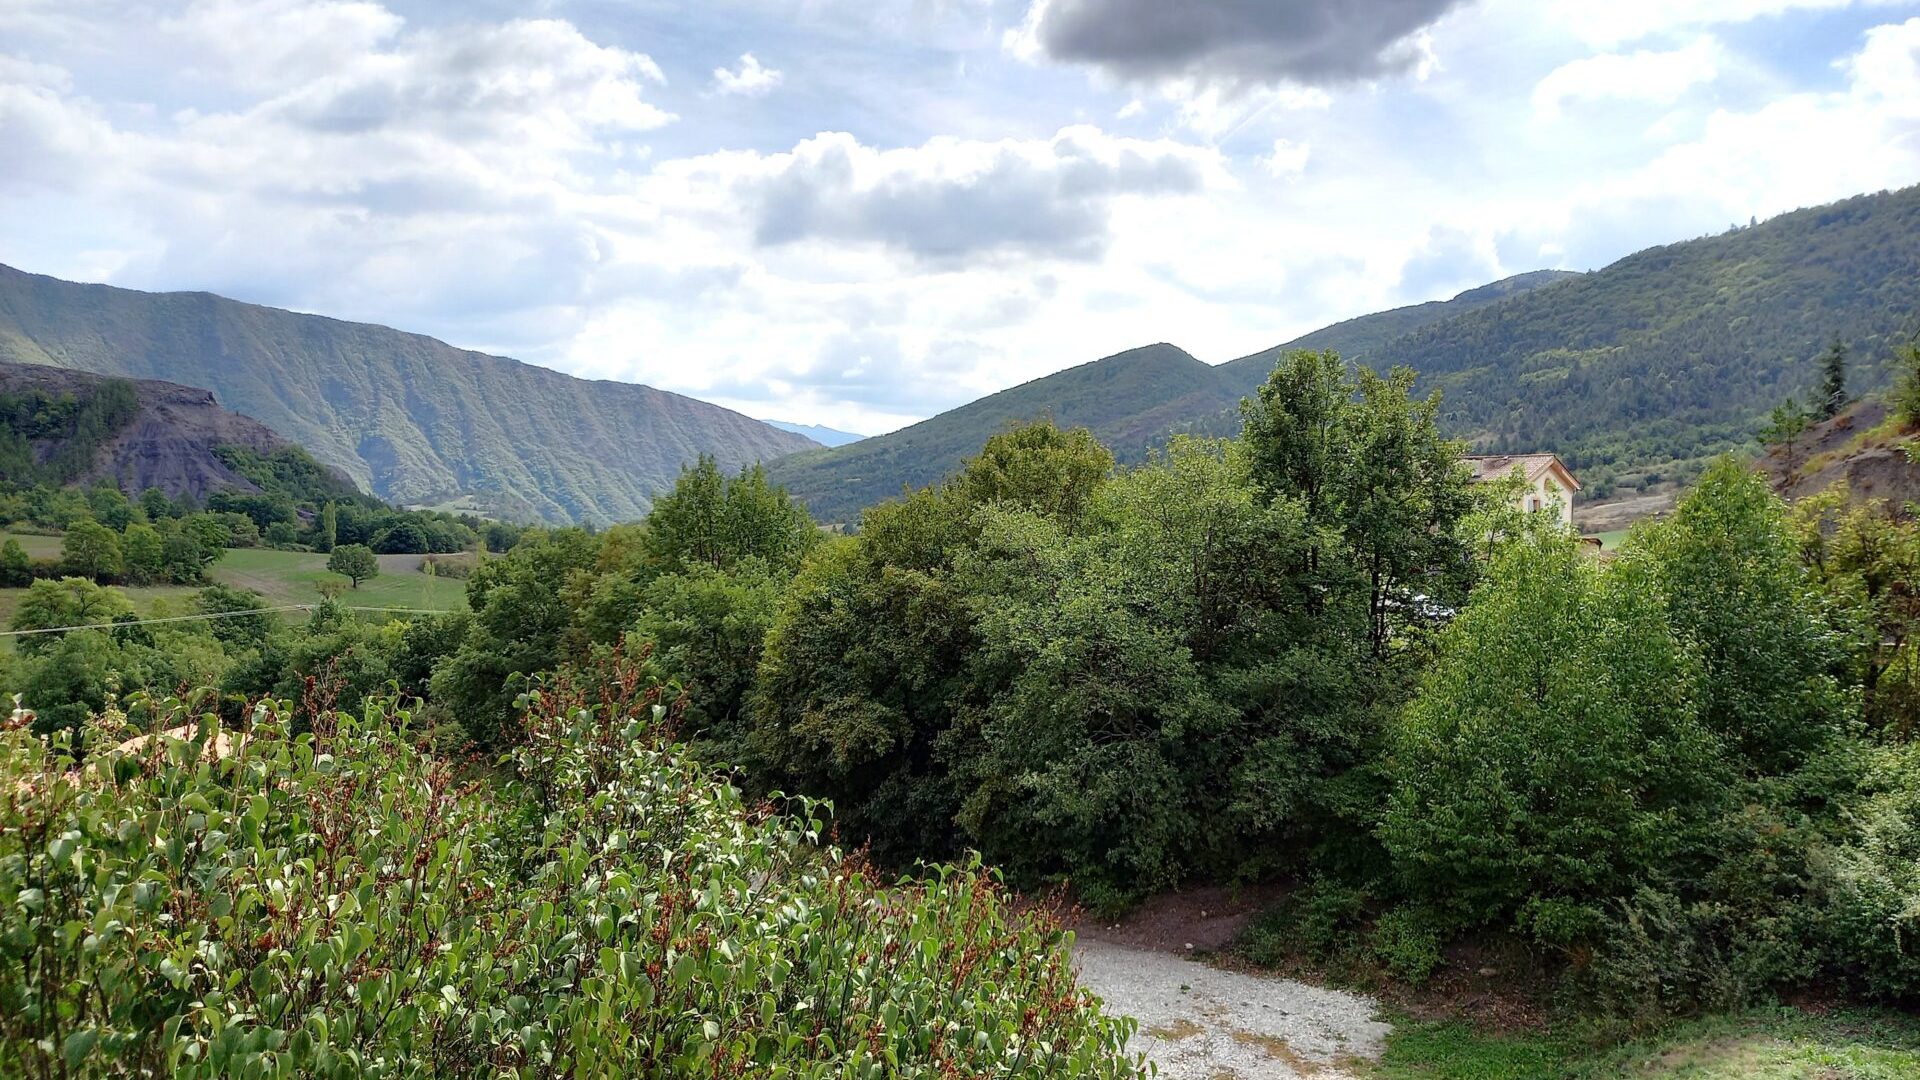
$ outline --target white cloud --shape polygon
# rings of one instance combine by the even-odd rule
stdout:
[[[162,18],[157,29],[174,48],[184,67],[235,79],[242,85],[255,88],[283,88],[316,79],[358,63],[368,54],[383,48],[401,31],[405,20],[378,4],[361,0],[196,0],[177,15]]]
[[[1557,0],[1552,7],[1553,15],[1590,43],[1611,47],[1660,33],[1742,23],[1796,11],[1844,9],[1855,6],[1890,6],[1906,0],[1609,0],[1603,4],[1590,0]]]
[[[1532,97],[1536,115],[1549,119],[1558,118],[1565,104],[1613,99],[1671,105],[1690,89],[1718,78],[1724,59],[1724,50],[1712,36],[1702,36],[1682,47],[1667,51],[1642,50],[1627,54],[1606,54],[1572,61],[1554,70],[1537,84]]]
[[[1283,179],[1298,178],[1305,170],[1311,154],[1311,146],[1305,143],[1297,143],[1285,138],[1275,139],[1271,151],[1260,159],[1260,165],[1273,177]]]
[[[752,97],[763,96],[779,85],[783,79],[783,73],[778,70],[764,67],[751,53],[742,53],[737,69],[717,68],[713,71],[714,87],[718,93]]]
[[[1839,91],[1782,94],[1753,109],[1718,108],[1705,116],[1695,137],[1666,147],[1649,161],[1582,181],[1562,199],[1501,209],[1513,245],[1559,245],[1577,269],[1588,268],[1647,244],[1668,241],[1864,192],[1909,185],[1920,177],[1920,18],[1870,29],[1859,50],[1838,64],[1849,80]]]

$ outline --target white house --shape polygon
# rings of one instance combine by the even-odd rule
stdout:
[[[1469,456],[1464,459],[1472,470],[1474,482],[1491,482],[1518,473],[1527,485],[1517,498],[1517,507],[1524,512],[1555,512],[1569,530],[1573,527],[1573,499],[1581,484],[1555,454]]]

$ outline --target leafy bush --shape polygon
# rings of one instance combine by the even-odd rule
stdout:
[[[1441,947],[1446,924],[1425,909],[1408,906],[1394,909],[1383,914],[1375,924],[1370,944],[1375,959],[1393,975],[1414,984],[1424,983],[1442,963]]]
[[[1851,813],[1855,833],[1833,853],[1829,879],[1823,895],[1821,931],[1838,976],[1854,988],[1882,997],[1909,1000],[1920,995],[1920,746],[1907,745],[1875,751],[1874,775],[1879,789],[1863,800]]]
[[[1543,536],[1510,545],[1495,559],[1488,583],[1442,638],[1442,653],[1398,728],[1390,766],[1396,785],[1382,832],[1406,894],[1450,915],[1459,929],[1505,921],[1543,941],[1562,944],[1591,939],[1607,917],[1605,903],[1662,870],[1683,850],[1690,826],[1726,799],[1719,744],[1698,721],[1699,662],[1692,648],[1668,627],[1663,599],[1643,567],[1624,560],[1605,574],[1577,551],[1571,538]]]
[[[1236,940],[1234,947],[1256,965],[1276,968],[1297,954],[1322,962],[1357,955],[1365,939],[1369,897],[1365,891],[1335,878],[1320,876],[1254,918]]]
[[[1043,917],[1013,913],[993,878],[976,868],[939,868],[924,879],[880,885],[856,861],[816,845],[820,823],[752,804],[659,736],[666,709],[641,666],[620,660],[596,680],[553,680],[529,695],[526,736],[503,787],[471,782],[415,745],[404,713],[376,703],[290,738],[287,706],[263,701],[241,733],[175,699],[147,707],[167,732],[77,767],[64,742],[35,739],[17,719],[0,741],[0,1071],[10,1075],[357,1076],[781,1075],[798,1077],[1141,1076],[1140,1064],[1122,1055],[1130,1024],[1107,1017],[1073,982],[1060,931]]]

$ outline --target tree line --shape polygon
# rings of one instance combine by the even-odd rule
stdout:
[[[595,668],[643,642],[675,702],[675,732],[701,761],[726,765],[749,794],[782,791],[831,800],[836,833],[891,868],[978,852],[1022,888],[1068,883],[1079,900],[1108,913],[1177,883],[1293,880],[1285,946],[1425,979],[1457,938],[1493,932],[1519,940],[1609,1014],[1638,1019],[1756,1000],[1780,988],[1818,982],[1870,997],[1903,998],[1920,985],[1920,757],[1912,742],[1920,700],[1912,590],[1920,532],[1904,509],[1830,496],[1789,507],[1740,461],[1714,462],[1669,519],[1640,526],[1617,558],[1597,559],[1549,515],[1520,515],[1507,485],[1475,486],[1410,372],[1352,372],[1332,353],[1289,355],[1245,407],[1237,439],[1176,438],[1149,462],[1122,470],[1091,435],[1037,422],[995,434],[954,478],[869,509],[848,535],[827,535],[755,467],[727,476],[706,459],[687,469],[645,522],[603,530],[533,530],[469,577],[467,612],[375,626],[327,605],[304,627],[234,631],[193,685],[218,685],[232,721],[261,693],[291,701],[290,724],[313,724],[332,706],[394,691],[418,701],[411,722],[446,748],[506,753],[524,745],[523,708],[540,672]],[[100,714],[111,687],[29,695],[46,732]],[[43,659],[94,642],[67,666],[106,679],[122,640],[93,630],[32,645]],[[156,642],[216,633],[191,623],[153,630]]]

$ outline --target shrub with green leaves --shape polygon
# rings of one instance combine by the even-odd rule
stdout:
[[[1607,900],[1624,895],[1683,851],[1689,829],[1725,799],[1722,746],[1700,722],[1698,653],[1669,627],[1664,599],[1645,568],[1624,561],[1605,572],[1578,553],[1571,538],[1543,535],[1510,545],[1495,559],[1487,584],[1442,638],[1441,655],[1399,726],[1390,766],[1396,786],[1382,832],[1407,895],[1451,916],[1459,928],[1506,922],[1543,941],[1564,944],[1590,939],[1605,921]]]
[[[818,845],[820,821],[753,804],[661,736],[670,712],[643,665],[617,658],[597,677],[551,679],[527,695],[526,736],[502,782],[471,781],[417,745],[404,711],[373,701],[357,716],[332,714],[295,738],[286,705],[263,701],[238,733],[179,699],[135,707],[168,732],[77,765],[64,739],[37,739],[20,716],[0,737],[0,1075],[773,1077],[1138,1076],[1142,1067],[1122,1051],[1130,1030],[1075,986],[1056,924],[1012,910],[994,878],[977,867],[936,869],[923,879],[878,884],[858,861]]]

